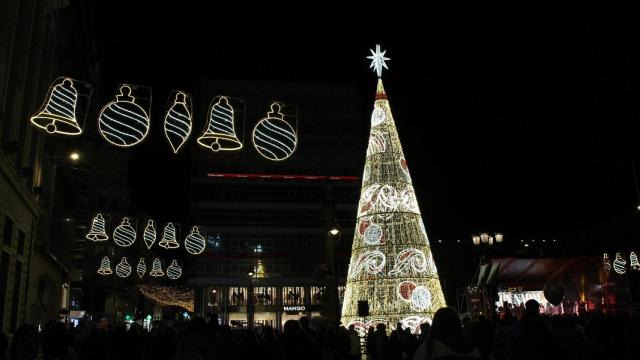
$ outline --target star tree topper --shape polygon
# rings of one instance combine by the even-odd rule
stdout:
[[[390,58],[385,57],[386,50],[381,52],[380,45],[376,43],[376,48],[375,53],[371,48],[370,51],[372,55],[366,58],[371,59],[371,63],[370,68],[374,68],[374,70],[377,74],[379,78],[381,78],[382,72],[382,68],[387,69],[388,68],[385,62],[386,60],[390,60]]]

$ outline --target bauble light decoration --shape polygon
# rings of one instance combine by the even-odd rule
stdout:
[[[616,273],[621,275],[626,273],[627,269],[626,268],[626,260],[624,260],[619,252],[618,252],[614,261],[613,262],[613,268]]]
[[[205,250],[206,244],[204,237],[200,234],[197,226],[194,226],[190,234],[186,238],[184,244],[186,251],[193,255],[197,255],[202,253]]]
[[[179,247],[179,244],[176,238],[176,231],[175,227],[173,223],[169,222],[165,226],[163,230],[163,235],[158,245],[166,249],[174,249]]]
[[[130,275],[132,271],[132,267],[128,262],[126,257],[123,257],[120,262],[116,265],[116,275],[122,278],[127,278],[125,277],[131,276]]]
[[[92,220],[90,232],[86,234],[85,238],[91,241],[97,241],[95,242],[104,241],[108,241],[109,237],[106,232],[105,225],[105,220],[101,214],[97,214]]]
[[[119,246],[124,247],[128,247],[132,245],[135,241],[136,237],[136,233],[135,229],[131,226],[129,222],[129,218],[124,217],[121,224],[114,230],[113,237],[114,242]]]
[[[174,259],[168,267],[167,266],[166,272],[166,276],[171,279],[174,280],[179,279],[182,274],[182,268],[178,265],[177,260]]]
[[[132,88],[127,85],[121,85],[119,89],[119,93],[114,100],[103,107],[98,116],[99,122],[99,131],[105,140],[114,145],[120,147],[130,147],[136,145],[145,139],[149,131],[150,123],[150,118],[147,112],[136,102],[136,98],[132,94]]]
[[[276,161],[281,161],[286,159],[292,155],[296,149],[297,145],[297,133],[289,123],[284,120],[284,114],[281,113],[281,105],[274,102],[271,106],[271,110],[266,117],[259,121],[254,128],[252,134],[252,139],[254,147],[260,155],[269,160]]]
[[[180,149],[186,142],[192,130],[192,120],[191,103],[189,100],[189,95],[179,90],[175,95],[171,105],[166,114],[164,122],[164,129],[165,135],[174,153],[177,154]]]

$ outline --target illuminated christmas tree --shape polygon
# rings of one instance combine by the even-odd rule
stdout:
[[[386,68],[384,53],[377,44],[376,51],[371,51],[372,66],[379,76],[373,112],[371,118],[371,127],[364,171],[356,225],[342,311],[342,324],[354,324],[359,331],[364,331],[370,326],[381,322],[393,330],[398,322],[417,333],[420,324],[431,319],[436,310],[446,305],[405,158],[381,78],[382,67]],[[362,300],[368,300],[371,315],[366,318],[358,317],[358,303]]]

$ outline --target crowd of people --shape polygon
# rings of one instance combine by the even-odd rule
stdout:
[[[396,329],[389,331],[383,323],[369,329],[363,341],[354,327],[333,329],[323,317],[286,321],[281,332],[267,326],[253,328],[233,329],[228,326],[219,326],[215,317],[208,322],[201,318],[170,324],[156,320],[149,332],[138,324],[110,323],[106,318],[98,322],[85,321],[74,327],[69,327],[63,323],[50,321],[39,333],[33,325],[23,324],[13,334],[10,344],[0,332],[0,359],[29,360],[35,359],[56,360],[96,359],[101,360],[147,359],[151,360],[278,359],[394,360],[415,359],[465,360],[582,359],[637,359],[640,355],[640,315],[637,311],[614,313],[597,312],[548,316],[540,314],[539,304],[534,300],[529,300],[519,318],[514,317],[510,311],[496,313],[495,319],[482,317],[473,322],[466,318],[460,321],[458,314],[451,308],[441,308],[435,313],[432,324],[422,323],[420,336],[412,334],[409,329]]]

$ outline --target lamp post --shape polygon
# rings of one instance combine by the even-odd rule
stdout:
[[[253,308],[253,285],[252,281],[255,274],[255,270],[253,266],[250,266],[247,271],[247,274],[249,278],[249,285],[247,291],[247,324],[248,328],[252,328],[254,319]]]
[[[331,264],[332,279],[331,284],[332,290],[327,293],[332,295],[330,300],[333,304],[335,317],[335,325],[338,326],[340,317],[339,298],[338,290],[337,267],[337,245],[340,241],[341,232],[339,227],[337,223],[333,223],[335,224],[328,230],[329,238],[331,242],[332,251]]]
[[[501,233],[496,233],[491,235],[486,232],[481,233],[472,235],[472,244],[478,248],[491,248],[497,244],[501,244],[504,240],[504,235]],[[486,256],[484,250],[481,254],[481,261],[486,261]]]

